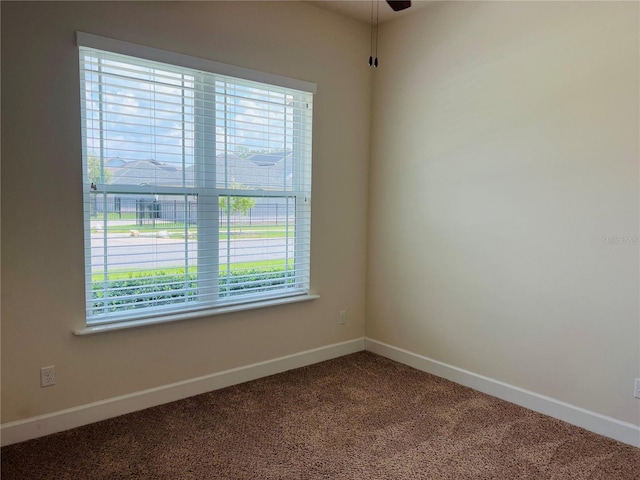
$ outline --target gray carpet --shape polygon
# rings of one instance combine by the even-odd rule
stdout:
[[[600,436],[369,353],[363,352],[53,435],[2,448],[1,469],[2,479],[173,479],[582,479],[640,479],[640,450]]]

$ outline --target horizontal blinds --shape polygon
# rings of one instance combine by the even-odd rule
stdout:
[[[80,46],[80,62],[83,141],[86,284],[88,324],[112,322],[306,293],[309,287],[312,95],[306,92]]]
[[[264,72],[257,71],[239,66],[226,64],[205,59],[126,42],[83,32],[76,32],[76,39],[78,46],[85,47],[127,55],[133,57],[195,70],[215,73],[239,79],[243,79],[310,93],[316,93],[316,83],[276,75]]]

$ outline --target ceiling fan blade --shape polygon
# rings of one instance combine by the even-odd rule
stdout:
[[[394,11],[400,11],[410,7],[411,5],[411,1],[409,0],[386,0],[387,2],[391,7]]]

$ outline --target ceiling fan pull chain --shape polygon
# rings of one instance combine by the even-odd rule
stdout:
[[[370,55],[369,59],[368,64],[371,68],[373,65],[373,41],[374,37],[373,28],[373,23],[374,1],[376,0],[371,0],[371,5],[370,26]]]
[[[375,59],[373,64],[374,68],[378,68],[378,49],[379,27],[379,0],[376,0],[376,22],[375,43]]]
[[[378,49],[379,27],[379,6],[380,0],[371,0],[370,33],[370,54],[368,64],[371,67],[378,68],[379,63],[378,60]],[[409,0],[386,0],[394,11],[400,11],[410,7],[412,2]],[[375,26],[375,36],[374,33],[374,2],[375,4],[376,13]]]

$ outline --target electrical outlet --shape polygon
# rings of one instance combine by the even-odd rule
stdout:
[[[346,323],[346,311],[340,311],[339,314],[339,324],[341,325],[345,325]]]
[[[635,397],[640,399],[640,378],[636,378],[635,380],[635,384],[634,395]]]
[[[55,385],[56,381],[55,380],[55,367],[53,366],[41,367],[41,387],[45,387]]]

